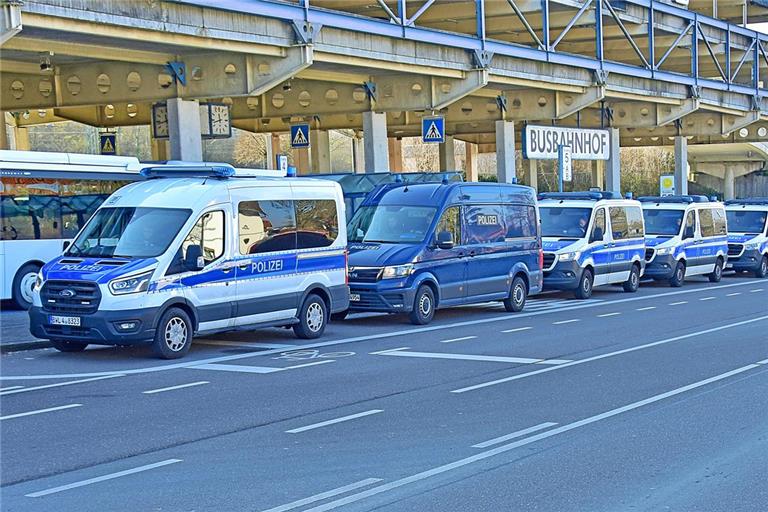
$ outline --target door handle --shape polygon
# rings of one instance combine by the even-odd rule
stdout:
[[[470,251],[469,254],[470,257],[472,257],[476,256],[477,253],[474,251]]]
[[[246,270],[251,264],[250,260],[249,262],[247,262],[241,263],[237,265],[240,270]]]

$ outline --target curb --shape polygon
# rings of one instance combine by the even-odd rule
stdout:
[[[40,349],[52,347],[52,345],[49,341],[43,340],[36,340],[32,341],[14,342],[0,344],[0,353],[6,353]]]

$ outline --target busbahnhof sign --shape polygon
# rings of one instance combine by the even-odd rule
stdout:
[[[587,129],[550,126],[526,125],[523,135],[523,153],[525,159],[557,159],[559,146],[567,146],[571,148],[571,159],[576,160],[608,160],[610,155],[610,134],[608,130],[598,129]]]

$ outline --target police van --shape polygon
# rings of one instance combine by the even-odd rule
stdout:
[[[62,255],[44,266],[37,278],[30,315],[32,335],[50,340],[57,349],[67,352],[83,350],[88,343],[118,345],[150,343],[160,358],[178,358],[189,350],[193,335],[270,326],[291,326],[298,337],[308,339],[322,336],[330,314],[348,308],[345,214],[341,188],[328,180],[278,178],[276,172],[239,171],[225,164],[151,166],[141,171],[148,179],[120,188],[99,208]]]
[[[528,295],[540,292],[542,284],[541,247],[535,193],[530,187],[503,184],[447,182],[440,183],[392,184],[376,189],[366,198],[349,223],[350,311],[369,311],[407,314],[413,324],[428,324],[438,308],[492,301],[502,301],[507,311],[516,312],[523,310]]]
[[[642,209],[638,201],[622,198],[618,193],[601,191],[584,192],[544,193],[539,195],[544,253],[544,289],[572,290],[578,299],[587,299],[592,295],[594,286],[621,284],[626,292],[636,292],[645,268],[644,255],[645,251]]]
[[[726,268],[746,272],[753,272],[757,278],[764,278],[768,273],[768,198],[746,198],[726,201],[726,211],[728,234],[728,260]]]
[[[658,281],[668,281],[671,286],[680,288],[687,276],[706,275],[711,282],[719,282],[728,257],[727,223],[724,205],[716,201],[710,201],[706,196],[692,195],[639,197],[642,204],[646,230],[646,275]]]

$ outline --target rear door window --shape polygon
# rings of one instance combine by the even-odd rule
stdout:
[[[629,231],[627,215],[624,207],[609,207],[609,212],[611,223],[611,227],[614,240],[621,240],[629,238]]]
[[[293,201],[287,200],[264,200],[260,201],[244,201],[238,204],[239,252],[244,255],[278,251],[296,250],[296,222]]]
[[[644,237],[644,229],[642,209],[638,207],[626,207],[624,209],[626,214],[629,238],[640,238]]]
[[[339,226],[336,202],[332,200],[295,200],[295,210],[297,230],[297,248],[302,249],[326,247],[331,246],[338,236]]]
[[[699,218],[701,233],[703,237],[711,237],[715,236],[715,230],[714,221],[713,210],[709,208],[699,210]]]
[[[537,224],[535,208],[533,206],[516,204],[504,205],[506,228],[506,239],[537,237]]]

